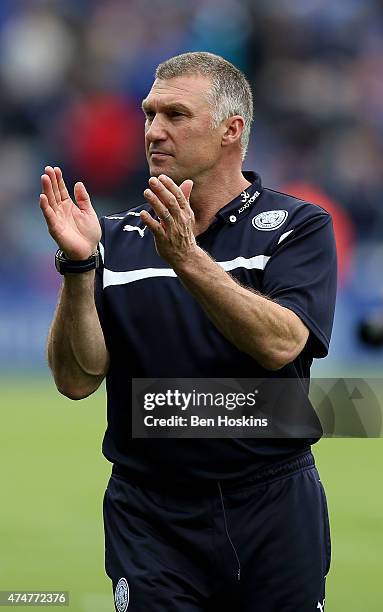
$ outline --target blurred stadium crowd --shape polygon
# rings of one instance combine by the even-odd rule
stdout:
[[[39,178],[46,164],[61,165],[69,184],[83,179],[99,214],[115,212],[138,204],[147,179],[143,145],[143,117],[139,106],[151,85],[156,65],[167,57],[190,50],[205,50],[223,55],[247,74],[255,93],[255,122],[245,168],[259,171],[265,185],[302,196],[328,208],[335,216],[341,269],[341,286],[333,353],[339,361],[379,360],[383,364],[383,355],[363,348],[352,331],[359,317],[383,303],[383,1],[377,0],[52,0],[0,0],[0,214],[0,365],[20,368],[43,363],[43,347],[60,280],[53,268],[55,246],[47,233],[38,205]]]

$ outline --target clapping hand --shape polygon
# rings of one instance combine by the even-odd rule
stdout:
[[[97,215],[91,204],[89,196],[82,182],[77,182],[74,187],[75,204],[69,194],[59,167],[47,166],[41,178],[43,191],[40,195],[40,206],[46,221],[50,235],[64,252],[68,259],[77,260],[87,259],[97,250],[97,246],[101,238],[101,229]]]
[[[147,225],[154,237],[158,254],[166,260],[173,267],[185,261],[196,248],[196,243],[194,232],[195,218],[189,200],[193,184],[192,180],[186,180],[178,187],[174,181],[165,175],[160,175],[159,178],[152,177],[149,181],[150,189],[144,190],[144,195],[158,217],[158,222],[146,210],[140,213],[141,218]]]

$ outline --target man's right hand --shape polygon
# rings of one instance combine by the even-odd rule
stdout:
[[[91,204],[89,196],[83,183],[77,182],[74,187],[74,193],[77,206],[71,198],[65,184],[60,168],[47,166],[41,178],[43,192],[40,196],[40,207],[44,215],[50,235],[64,252],[68,259],[81,260],[89,258],[96,250],[101,237],[101,229],[97,215]]]

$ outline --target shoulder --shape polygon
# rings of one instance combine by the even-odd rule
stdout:
[[[281,235],[285,236],[289,235],[290,239],[298,235],[302,232],[313,231],[327,226],[331,227],[331,217],[328,212],[316,204],[297,198],[286,193],[265,187],[254,211],[256,214],[252,221],[253,227],[263,233],[267,233],[272,230],[270,238],[270,246],[275,246],[279,244],[281,239]]]
[[[327,244],[328,240],[327,234],[333,233],[330,214],[320,206],[276,190],[264,188],[254,211],[255,215],[252,219],[252,227],[259,231],[258,242],[263,244],[264,252],[274,253],[282,247],[296,245],[299,240],[305,239],[310,236],[310,245],[318,236],[318,240],[323,239]]]
[[[266,207],[271,211],[282,210],[286,212],[289,218],[289,220],[299,224],[311,220],[319,218],[331,220],[331,215],[325,209],[318,205],[279,191],[268,188],[264,188],[261,201],[264,209]]]

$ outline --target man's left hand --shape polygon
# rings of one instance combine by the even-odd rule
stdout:
[[[170,178],[162,174],[157,178],[151,177],[149,181],[149,189],[144,190],[144,196],[158,217],[158,221],[151,216],[147,211],[141,211],[140,216],[153,234],[158,254],[163,258],[173,267],[181,264],[191,256],[197,248],[194,232],[194,214],[189,202],[190,195],[194,181],[187,179],[179,186]]]

